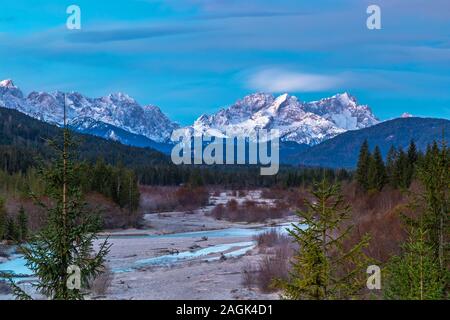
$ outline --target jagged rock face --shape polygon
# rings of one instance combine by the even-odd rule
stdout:
[[[57,91],[53,93],[39,92],[32,92],[25,98],[23,93],[9,81],[0,81],[0,106],[15,109],[40,120],[59,125],[63,124],[64,100],[67,108],[67,119],[69,124],[79,126],[80,131],[100,122],[115,126],[131,133],[141,135],[157,142],[169,142],[172,131],[179,126],[170,120],[155,106],[141,106],[134,99],[123,93],[117,93],[99,98],[88,98],[77,92],[65,93]]]
[[[0,82],[0,106],[13,109],[20,109],[21,105],[23,101],[23,94],[20,89],[19,89],[15,86],[14,85],[12,81],[12,80],[7,79],[9,80],[4,80]]]
[[[257,93],[248,96],[231,106],[212,115],[202,115],[192,126],[193,131],[197,132],[208,133],[212,135],[225,135],[227,131],[237,135],[246,135],[254,130],[263,129],[279,129],[282,141],[290,141],[305,144],[313,145],[333,137],[348,130],[354,130],[368,127],[378,123],[378,119],[374,116],[368,106],[358,105],[356,99],[347,93],[339,94],[332,97],[318,101],[305,103],[299,101],[296,97],[285,94],[275,97],[268,94]]]
[[[346,93],[339,94],[332,97],[313,102],[305,103],[304,107],[305,111],[319,115],[324,118],[331,121],[341,128],[348,130],[353,130],[365,128],[379,123],[378,119],[373,114],[369,107],[366,105],[358,105],[356,98]]]
[[[225,136],[227,132],[239,136],[248,136],[257,129],[279,129],[281,140],[303,144],[314,145],[347,131],[361,129],[374,125],[379,122],[368,106],[358,104],[355,98],[347,93],[339,94],[332,97],[312,102],[302,102],[294,96],[285,94],[275,97],[271,94],[255,93],[244,98],[212,115],[202,115],[193,125],[183,128],[196,134],[205,133],[217,136]],[[140,135],[159,143],[169,143],[172,131],[180,127],[173,122],[154,105],[143,106],[125,93],[116,93],[100,98],[88,98],[77,92],[64,93],[58,91],[53,93],[39,92],[31,92],[26,98],[20,89],[15,86],[11,80],[0,81],[0,106],[15,109],[40,120],[59,125],[63,123],[63,107],[66,102],[68,123],[76,130],[83,132],[96,132],[96,126],[110,125],[136,135]],[[110,133],[111,139],[121,139]]]

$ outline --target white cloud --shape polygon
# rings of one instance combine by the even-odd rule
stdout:
[[[343,81],[342,76],[323,75],[288,71],[275,68],[271,68],[258,71],[247,78],[247,85],[250,89],[259,91],[270,92],[310,92],[333,89],[339,86]]]

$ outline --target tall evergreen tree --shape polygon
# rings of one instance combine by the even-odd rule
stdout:
[[[362,253],[362,249],[367,246],[369,240],[367,236],[350,248],[346,248],[344,243],[353,228],[344,224],[349,217],[350,207],[344,201],[338,184],[330,185],[324,178],[320,183],[316,183],[311,195],[315,196],[313,201],[305,201],[309,210],[296,212],[297,216],[303,221],[301,225],[293,224],[292,229],[288,229],[290,236],[299,245],[292,262],[292,268],[288,281],[279,280],[275,283],[283,289],[283,297],[291,299],[308,299],[317,300],[340,299],[355,297],[364,288],[365,280],[365,269],[368,265],[368,258]]]
[[[17,219],[18,230],[19,238],[20,241],[26,241],[28,237],[28,217],[22,205],[19,210],[19,213]]]
[[[98,217],[87,209],[79,185],[79,171],[73,160],[71,150],[73,146],[70,132],[65,125],[62,148],[55,143],[52,143],[58,153],[58,157],[51,166],[42,170],[42,174],[47,188],[46,195],[52,200],[50,206],[38,200],[39,204],[46,209],[48,213],[47,224],[43,229],[30,239],[28,245],[22,248],[27,267],[31,269],[38,279],[33,285],[40,293],[51,299],[61,299],[66,300],[83,299],[85,294],[84,288],[87,288],[88,280],[96,277],[102,272],[104,259],[109,250],[109,246],[106,240],[101,244],[96,253],[93,248],[93,243],[100,225]],[[81,288],[69,286],[71,268],[79,268]],[[17,299],[31,299],[28,295],[17,286],[12,283]]]
[[[415,144],[414,140],[411,140],[410,144],[408,148],[407,155],[408,153],[408,159],[411,165],[415,165],[418,159],[418,153],[417,148]]]
[[[427,154],[418,169],[418,177],[425,189],[421,197],[425,206],[424,208],[425,220],[429,234],[429,243],[434,249],[435,256],[439,263],[442,276],[448,276],[448,270],[450,262],[450,224],[449,219],[450,205],[449,201],[450,181],[450,160],[448,148],[443,141],[440,150],[435,142],[432,148]]]
[[[389,150],[387,155],[386,162],[386,172],[387,178],[389,183],[392,187],[397,188],[399,183],[398,182],[396,174],[396,164],[398,156],[398,154],[396,148],[392,145]]]
[[[398,183],[398,187],[405,189],[409,188],[411,182],[409,172],[409,161],[407,155],[402,149],[400,149],[398,155],[398,157],[395,168],[395,178]]]
[[[413,140],[411,140],[407,153],[407,159],[408,159],[405,170],[405,179],[406,185],[410,185],[414,177],[416,164],[418,160],[419,156],[416,146]]]
[[[16,242],[14,241],[19,241],[19,234],[18,227],[13,218],[11,217],[10,216],[7,220],[6,233],[6,239],[9,240]]]
[[[384,163],[382,157],[381,152],[378,146],[376,146],[373,154],[370,159],[368,174],[368,187],[369,189],[381,191],[385,184],[386,180],[386,171]]]
[[[392,258],[387,268],[387,288],[385,293],[388,298],[401,299],[448,299],[450,278],[449,261],[449,243],[450,237],[449,214],[449,204],[450,176],[449,169],[450,161],[447,147],[443,142],[441,151],[435,142],[431,148],[427,148],[427,152],[417,169],[418,177],[424,189],[414,200],[411,206],[420,213],[417,219],[405,218],[409,231],[409,238],[403,246],[403,250],[400,256]]]
[[[416,226],[410,222],[408,228],[408,240],[403,244],[401,255],[392,257],[385,268],[385,285],[384,294],[385,298],[395,300],[429,300],[442,299],[445,286],[444,280],[440,275],[439,261],[435,258],[433,247],[429,245],[426,239],[428,236],[422,217]]]
[[[368,179],[370,160],[371,156],[369,148],[368,142],[366,139],[361,146],[358,162],[357,164],[356,177],[357,182],[366,190],[368,190],[369,186]]]

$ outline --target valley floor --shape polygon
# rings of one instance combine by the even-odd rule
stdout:
[[[243,272],[244,266],[257,264],[263,256],[256,247],[253,236],[276,225],[281,231],[289,222],[293,222],[294,217],[271,221],[265,224],[252,224],[232,223],[207,216],[208,212],[217,204],[227,202],[231,197],[229,193],[223,193],[210,199],[210,206],[191,212],[177,212],[146,214],[144,228],[106,232],[102,234],[97,244],[107,238],[112,247],[107,259],[107,264],[112,273],[111,283],[106,293],[91,296],[92,299],[172,299],[180,300],[187,299],[278,299],[278,293],[265,294],[256,288],[249,288],[243,285]],[[259,192],[248,193],[245,198],[260,202],[271,201],[262,199]],[[0,295],[0,299],[11,299],[10,295],[4,296]]]

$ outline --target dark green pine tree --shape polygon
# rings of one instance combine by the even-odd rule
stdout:
[[[392,258],[387,268],[387,286],[385,293],[388,298],[397,299],[448,299],[449,293],[450,272],[449,267],[450,230],[449,219],[449,204],[450,176],[449,170],[450,162],[448,150],[444,142],[440,150],[435,142],[431,148],[427,148],[427,152],[417,169],[417,176],[424,189],[414,200],[411,206],[420,213],[417,219],[405,218],[409,233],[409,238],[403,246],[403,250],[400,256]]]
[[[6,232],[6,239],[12,241],[19,241],[19,234],[18,227],[13,218],[12,217],[8,217],[10,218],[7,218]]]
[[[413,165],[417,162],[419,155],[414,140],[411,140],[407,153],[408,157],[409,163]]]
[[[127,203],[127,207],[131,215],[134,212],[138,209],[139,205],[140,194],[138,186],[138,179],[136,175],[133,171],[129,170],[127,170],[126,179],[127,184],[126,188],[128,197]]]
[[[413,140],[412,139],[408,148],[407,155],[408,162],[405,169],[405,182],[408,187],[411,183],[414,177],[416,164],[418,160],[419,156],[416,146]]]
[[[401,255],[392,257],[385,268],[384,274],[385,281],[384,295],[386,299],[395,300],[435,300],[444,298],[445,283],[440,274],[439,262],[434,253],[433,247],[427,242],[428,232],[423,222],[423,217],[421,217],[418,223],[408,222],[408,236],[407,240],[402,246],[402,250]]]
[[[396,164],[398,157],[398,153],[395,147],[391,146],[388,152],[386,159],[386,172],[387,178],[389,183],[392,187],[397,188],[399,183],[397,179],[396,172]]]
[[[409,161],[406,153],[401,149],[400,148],[398,155],[398,157],[395,168],[395,178],[397,182],[398,180],[398,187],[402,189],[408,189],[411,181],[409,177]]]
[[[381,152],[378,146],[376,146],[373,154],[370,159],[368,174],[368,189],[381,191],[384,186],[386,182],[386,169],[382,157]]]
[[[430,244],[434,249],[435,256],[439,263],[442,277],[446,277],[448,284],[449,278],[450,252],[450,221],[449,217],[450,207],[449,195],[450,189],[450,159],[448,147],[442,141],[441,149],[435,143],[418,168],[418,178],[425,190],[421,196],[424,206],[425,221],[429,234],[428,240]]]
[[[368,142],[366,139],[361,146],[357,167],[356,174],[356,179],[359,185],[363,187],[365,191],[369,189],[368,175],[369,173],[370,160],[371,156],[369,148]]]
[[[350,216],[350,207],[344,201],[338,184],[330,185],[324,178],[320,183],[316,183],[312,193],[314,200],[305,202],[309,210],[296,212],[302,224],[293,224],[292,229],[288,230],[291,237],[298,244],[298,248],[292,260],[292,267],[288,281],[278,280],[274,284],[283,290],[283,297],[289,299],[304,300],[302,299],[315,300],[346,299],[356,297],[364,287],[366,279],[365,271],[370,260],[362,253],[362,249],[368,245],[369,238],[365,236],[362,240],[349,248],[344,244],[351,231],[352,227],[344,223]]]
[[[26,241],[28,237],[28,217],[22,205],[19,210],[19,213],[17,218],[18,232],[19,238],[18,240],[22,241]]]
[[[200,187],[204,185],[203,177],[198,169],[194,169],[191,173],[189,177],[188,185],[193,188]]]
[[[73,155],[70,151],[73,147],[70,131],[65,126],[62,147],[58,147],[56,143],[52,143],[56,150],[58,157],[49,168],[42,168],[42,174],[46,187],[46,195],[51,199],[50,206],[38,200],[39,205],[46,209],[48,216],[46,226],[31,238],[27,246],[22,247],[23,252],[27,267],[31,269],[38,279],[33,285],[40,293],[51,299],[66,300],[83,299],[87,289],[88,280],[97,277],[104,269],[104,260],[109,250],[109,246],[106,240],[102,242],[96,251],[94,251],[93,244],[100,225],[99,216],[88,210],[80,189],[78,168],[73,161]],[[70,271],[78,267],[80,271],[81,288],[69,286],[73,275]],[[28,295],[17,286],[12,283],[17,299],[31,299]]]

